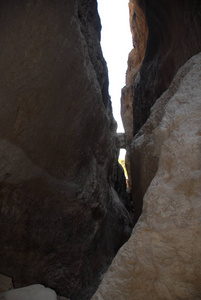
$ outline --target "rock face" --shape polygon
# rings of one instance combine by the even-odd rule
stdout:
[[[127,199],[122,175],[117,162],[118,151],[115,138],[115,123],[112,116],[111,106],[107,90],[108,82],[106,65],[101,53],[100,44],[100,24],[95,1],[72,0],[66,1],[33,0],[11,1],[1,0],[0,5],[0,19],[2,25],[0,29],[0,71],[1,75],[0,86],[1,99],[0,120],[0,186],[0,272],[12,277],[16,288],[36,283],[41,283],[55,290],[58,294],[75,299],[89,299],[99,281],[100,275],[106,268],[121,245],[129,237],[131,229],[131,221],[125,206]]]
[[[126,86],[122,89],[121,104],[121,114],[126,136],[126,159],[125,157],[127,171],[128,175],[128,186],[130,190],[132,188],[130,159],[130,144],[133,137],[133,96],[134,92],[133,87],[135,80],[139,72],[145,54],[147,42],[148,32],[148,28],[145,16],[145,11],[143,3],[138,4],[138,0],[130,0],[129,4],[130,18],[130,27],[132,35],[133,43],[134,47],[130,53],[128,59],[128,68],[126,74]]]
[[[183,1],[177,0],[166,0],[162,1],[156,0],[145,0],[141,1],[132,1],[142,8],[145,14],[149,32],[147,41],[147,45],[144,59],[134,85],[133,112],[133,126],[134,134],[136,134],[149,117],[150,109],[157,99],[169,86],[174,76],[180,67],[191,57],[201,51],[201,41],[200,37],[201,27],[201,5],[199,0],[187,0]],[[143,38],[142,40],[141,44],[145,43]]]
[[[201,299],[201,293],[201,239],[201,225],[200,221],[201,211],[201,117],[201,53],[191,58],[178,72],[168,90],[158,99],[151,112],[151,116],[133,141],[133,148],[138,152],[141,163],[140,170],[141,174],[142,190],[147,190],[144,199],[143,212],[133,231],[131,238],[119,251],[102,282],[97,292],[91,299],[102,299],[106,300],[115,299],[122,300],[133,299]],[[149,172],[148,180],[143,181],[146,176]]]
[[[126,86],[122,89],[121,106],[121,113],[126,135],[126,165],[128,176],[128,182],[135,208],[135,223],[142,212],[142,200],[144,193],[141,189],[139,184],[140,176],[140,168],[137,166],[140,156],[131,154],[131,144],[133,136],[137,134],[140,129],[146,121],[150,114],[150,110],[156,100],[169,86],[174,76],[180,67],[191,57],[201,51],[201,41],[200,37],[201,27],[201,5],[199,0],[171,1],[145,0],[141,1],[135,0],[129,0],[130,20],[130,25],[134,47],[128,57],[128,67],[126,75]]]
[[[146,50],[144,58],[137,76],[133,85],[133,131],[135,136],[138,132],[149,116],[151,107],[159,96],[168,88],[175,74],[182,65],[192,56],[201,51],[201,41],[200,37],[201,29],[201,2],[196,0],[190,1],[187,0],[183,2],[179,1],[152,1],[146,0],[140,5],[141,9],[145,11],[146,19],[149,30]],[[149,184],[154,176],[156,171],[155,162],[157,161],[157,157],[147,149],[141,151],[140,147],[133,145],[131,151],[131,142],[128,146],[129,152],[129,159],[127,164],[130,169],[130,173],[131,191],[135,213],[135,223],[140,216],[142,208],[143,197]],[[144,31],[139,29],[143,27],[137,26],[138,36]],[[146,155],[146,163],[140,158]],[[146,168],[146,172],[142,174],[141,172],[142,168]],[[144,46],[144,36],[141,34],[142,38],[142,43]],[[134,6],[138,7],[138,1]],[[146,150],[149,153],[145,154]]]
[[[128,68],[126,74],[126,86],[122,89],[121,106],[121,113],[124,127],[127,138],[129,143],[133,137],[133,105],[132,107],[133,99],[133,88],[134,82],[139,72],[142,62],[144,58],[146,49],[148,33],[148,28],[146,20],[145,12],[145,8],[143,3],[139,4],[137,0],[130,0],[129,2],[130,22],[130,26],[132,37],[134,47],[130,53],[128,59]]]

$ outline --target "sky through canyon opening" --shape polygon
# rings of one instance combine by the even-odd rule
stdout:
[[[116,132],[124,132],[123,126],[120,113],[121,107],[120,98],[121,100],[121,90],[125,85],[125,81],[127,66],[127,62],[129,53],[133,47],[132,44],[132,37],[130,29],[129,20],[129,9],[128,5],[129,1],[121,0],[98,0],[98,10],[101,21],[102,28],[101,33],[101,45],[104,57],[107,63],[109,78],[109,93],[111,97],[113,112],[114,117],[117,122],[118,127]],[[120,153],[120,158],[124,160],[125,154],[125,150],[121,148]]]

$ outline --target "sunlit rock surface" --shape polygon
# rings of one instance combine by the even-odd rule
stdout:
[[[143,212],[133,231],[131,238],[119,251],[92,300],[101,299],[107,300],[116,299],[120,300],[159,299],[201,299],[201,293],[201,238],[201,183],[201,75],[201,54],[193,57],[179,70],[170,87],[157,101],[152,110],[150,117],[133,142],[132,147],[140,155],[141,167],[141,183],[146,191],[144,198]],[[145,173],[150,173],[148,182],[142,180],[148,175]],[[149,164],[156,157],[153,166]]]
[[[118,150],[114,139],[116,126],[112,116],[111,105],[108,94],[108,81],[107,70],[100,47],[100,24],[95,0],[85,1],[67,1],[31,0],[13,1],[1,0],[0,5],[0,55],[0,160],[0,272],[13,278],[15,288],[36,283],[41,283],[55,290],[58,294],[75,299],[89,299],[97,285],[101,274],[105,270],[119,248],[129,237],[131,230],[131,224],[128,212],[124,206],[127,200],[125,190],[125,180],[117,163]]]

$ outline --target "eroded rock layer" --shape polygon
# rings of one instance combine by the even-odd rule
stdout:
[[[201,238],[201,228],[200,224],[201,208],[201,99],[201,54],[191,58],[178,72],[169,88],[157,101],[152,109],[150,117],[133,141],[132,147],[138,152],[141,163],[141,178],[145,190],[149,186],[144,198],[143,212],[134,229],[131,238],[120,250],[113,261],[97,292],[92,298],[93,300],[100,299],[108,300],[116,299],[121,300],[158,299],[201,299],[201,293]],[[148,173],[149,180],[151,184],[146,179]]]
[[[39,0],[6,1],[2,0],[0,4],[0,48],[1,52],[0,61],[0,106],[0,164],[0,272],[13,278],[15,287],[38,283],[50,287],[60,294],[73,299],[89,299],[102,273],[107,267],[117,250],[128,237],[131,229],[129,215],[125,207],[126,202],[125,183],[117,162],[118,151],[115,142],[115,123],[112,116],[111,106],[107,91],[108,85],[107,68],[100,49],[100,24],[95,0],[87,1],[63,0],[59,1]]]

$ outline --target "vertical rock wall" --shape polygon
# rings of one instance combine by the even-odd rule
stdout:
[[[135,82],[134,88],[133,109],[133,118],[134,134],[136,134],[149,117],[150,109],[156,100],[169,86],[174,76],[180,67],[192,56],[200,52],[201,46],[200,32],[201,30],[201,15],[200,0],[188,0],[182,1],[166,0],[162,1],[156,0],[144,0],[144,9],[149,30],[146,51],[139,75]]]
[[[145,13],[145,9],[143,3],[139,4],[137,0],[130,0],[129,4],[130,20],[130,27],[132,35],[133,45],[134,47],[130,53],[128,59],[128,68],[126,74],[126,86],[122,89],[121,108],[121,112],[124,128],[129,143],[133,137],[133,109],[132,105],[133,99],[133,88],[134,82],[138,74],[141,65],[144,58],[146,49],[148,33],[148,28]]]
[[[155,174],[154,165],[157,159],[152,157],[149,161],[149,167],[143,166],[139,157],[143,155],[138,151],[138,147],[131,146],[131,142],[134,135],[136,135],[149,116],[151,107],[159,96],[167,89],[179,68],[192,56],[201,50],[201,41],[200,37],[201,27],[201,9],[199,0],[187,1],[162,1],[164,2],[146,0],[142,1],[135,0],[130,0],[129,4],[130,12],[130,22],[134,48],[129,55],[128,62],[128,67],[126,79],[126,85],[122,91],[122,97],[121,101],[122,105],[122,117],[127,139],[127,149],[126,164],[129,177],[128,181],[135,207],[135,221],[137,220],[142,210],[142,200],[145,192]],[[147,169],[145,176],[140,173],[143,168]]]
[[[149,116],[151,107],[159,96],[167,89],[178,69],[192,56],[201,51],[201,40],[200,36],[201,30],[201,6],[200,1],[195,0],[191,1],[150,1],[148,0],[144,2],[147,22],[149,28],[149,32],[145,56],[138,76],[135,81],[134,86],[133,109],[133,122],[134,134],[136,134]],[[135,222],[141,214],[142,208],[143,197],[151,181],[155,175],[157,169],[158,157],[151,152],[147,148],[145,149],[137,144],[134,139],[131,148],[131,160],[132,194],[132,198],[134,202],[135,210]],[[143,136],[140,132],[138,136]]]
[[[133,96],[134,92],[133,88],[135,80],[139,72],[145,54],[147,42],[148,32],[148,28],[146,20],[144,4],[141,1],[139,4],[137,0],[130,0],[129,4],[130,20],[130,27],[132,35],[133,43],[134,47],[130,53],[128,59],[128,68],[126,74],[126,86],[122,89],[121,104],[121,114],[124,127],[125,131],[126,141],[126,165],[128,176],[128,186],[130,190],[132,188],[130,159],[130,144],[132,140],[133,136]]]
[[[112,116],[110,101],[108,95],[108,81],[106,65],[100,49],[100,24],[95,0],[88,1],[60,0],[30,0],[12,1],[1,0],[0,5],[0,72],[1,76],[0,81],[0,164],[0,272],[12,277],[15,287],[38,283],[53,288],[59,294],[75,299],[89,299],[102,273],[107,267],[117,250],[130,235],[131,227],[130,217],[124,205],[126,201],[125,182],[121,183],[119,176],[120,172],[117,161],[118,152],[115,140],[115,123]]]

